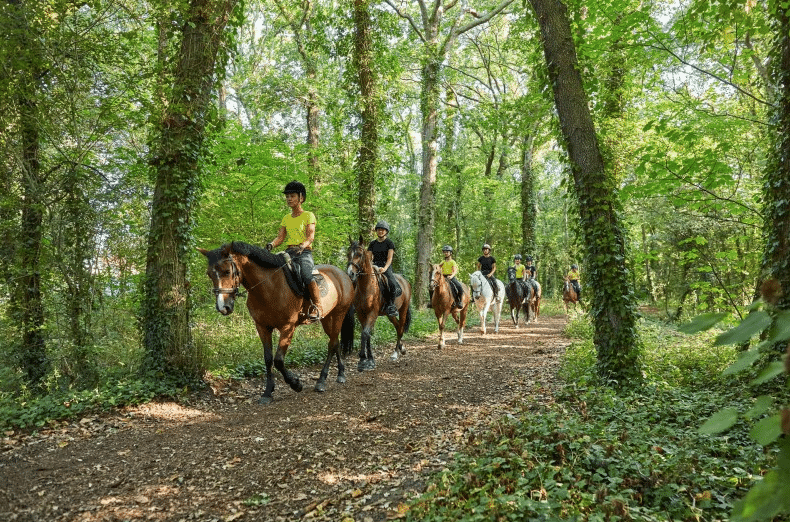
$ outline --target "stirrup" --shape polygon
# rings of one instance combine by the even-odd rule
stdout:
[[[314,323],[320,321],[322,318],[320,311],[316,305],[311,301],[306,313],[304,309],[300,310],[299,315],[301,317],[308,323]]]

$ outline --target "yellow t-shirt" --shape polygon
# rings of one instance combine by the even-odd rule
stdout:
[[[306,230],[308,225],[318,223],[315,216],[312,212],[304,211],[299,216],[294,217],[289,213],[282,219],[281,226],[285,226],[286,232],[286,237],[284,242],[286,246],[300,244],[306,240]]]
[[[568,278],[571,280],[576,280],[580,282],[580,276],[578,271],[576,270],[570,270],[568,274]]]
[[[456,261],[452,259],[446,260],[441,263],[442,271],[442,275],[448,276],[453,274],[454,269],[457,265]]]
[[[523,279],[526,266],[522,264],[517,264],[516,266],[515,264],[516,278],[519,279]]]

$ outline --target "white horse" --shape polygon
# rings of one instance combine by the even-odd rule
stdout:
[[[494,299],[493,290],[489,283],[480,271],[470,274],[471,282],[472,297],[479,312],[482,334],[486,335],[486,319],[489,308],[492,308],[494,317],[495,333],[498,332],[502,307],[506,297],[504,283],[497,279],[495,279],[498,289],[496,299]]]

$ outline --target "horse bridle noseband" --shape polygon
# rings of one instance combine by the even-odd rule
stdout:
[[[235,297],[245,297],[246,295],[243,291],[239,290],[240,282],[240,271],[231,253],[226,259],[221,259],[217,264],[221,263],[227,259],[230,263],[232,268],[231,270],[231,274],[234,286],[230,288],[223,288],[219,287],[213,289],[214,296],[218,296],[224,294],[231,295]],[[216,264],[214,270],[216,274]]]

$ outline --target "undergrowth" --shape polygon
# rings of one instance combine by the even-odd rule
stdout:
[[[617,391],[597,384],[590,324],[583,315],[569,323],[566,333],[575,341],[565,354],[561,375],[564,383],[553,403],[534,405],[526,396],[522,410],[493,424],[487,434],[473,438],[459,457],[432,480],[425,493],[413,501],[406,518],[413,521],[512,521],[557,520],[615,521],[716,520],[728,519],[735,501],[741,498],[760,476],[776,465],[777,449],[758,445],[748,434],[754,422],[744,420],[722,436],[703,435],[697,431],[706,419],[726,405],[747,412],[754,402],[745,378],[722,377],[721,371],[737,358],[733,347],[712,347],[712,333],[686,337],[665,324],[643,320],[639,327],[644,349],[641,361],[645,379],[642,387]],[[785,404],[789,400],[787,390],[778,386],[771,392]]]

